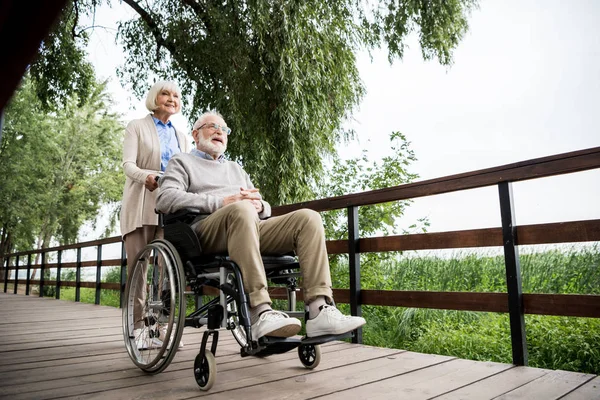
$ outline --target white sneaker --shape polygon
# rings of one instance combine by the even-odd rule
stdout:
[[[163,342],[157,337],[152,338],[149,336],[149,332],[147,328],[141,328],[139,329],[134,329],[133,333],[134,335],[136,345],[139,351],[140,350],[159,349],[163,346]]]
[[[301,328],[301,322],[296,318],[292,318],[280,311],[270,310],[262,313],[259,318],[251,327],[252,336],[254,340],[258,340],[259,338],[264,336],[285,337],[289,337],[298,333]]]
[[[166,337],[167,327],[168,326],[164,326],[160,328],[160,334],[159,338],[163,341],[164,341]],[[184,347],[183,341],[181,339],[179,342],[178,348],[180,349]],[[174,326],[173,325],[172,335],[173,337],[176,326]]]
[[[314,337],[326,335],[340,335],[354,330],[362,326],[366,323],[365,319],[361,317],[351,316],[344,316],[335,306],[323,305],[320,312],[314,319],[309,319],[306,323],[306,337]]]

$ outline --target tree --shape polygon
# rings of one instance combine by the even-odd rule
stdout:
[[[95,75],[92,64],[87,60],[86,48],[89,38],[86,27],[80,27],[81,17],[94,11],[95,7],[100,4],[98,0],[78,0],[69,1],[63,10],[59,21],[41,44],[36,58],[29,68],[29,75],[34,82],[35,91],[44,109],[50,110],[65,103],[73,94],[77,94],[80,103],[89,97],[95,85]]]
[[[234,131],[235,139],[230,142],[229,156],[243,165],[268,200],[274,205],[315,198],[315,188],[322,184],[324,162],[335,153],[336,142],[351,138],[351,132],[343,131],[342,124],[359,102],[364,92],[356,65],[354,51],[388,46],[390,61],[403,57],[406,36],[413,31],[418,32],[424,58],[437,58],[442,64],[450,65],[452,53],[467,29],[467,17],[477,0],[384,0],[373,2],[350,0],[309,1],[269,0],[217,1],[213,0],[156,0],[152,1],[122,0],[138,14],[136,18],[122,22],[117,35],[124,47],[126,59],[119,73],[123,81],[128,83],[140,98],[156,78],[177,80],[182,86],[188,105],[183,111],[193,120],[203,109],[214,108],[220,110]],[[80,10],[96,5],[92,0],[74,0],[75,9]]]
[[[7,252],[36,248],[47,248],[52,239],[66,244],[77,239],[79,229],[85,221],[94,221],[102,205],[120,200],[124,176],[120,167],[121,133],[123,128],[116,115],[108,111],[110,100],[107,96],[104,83],[94,83],[90,89],[89,97],[83,100],[73,93],[55,111],[47,112],[36,94],[36,88],[32,80],[27,77],[6,110],[5,133],[0,151],[0,256]]]
[[[337,160],[328,172],[329,181],[319,189],[318,196],[322,198],[385,188],[409,183],[418,178],[417,174],[409,172],[409,167],[416,159],[405,136],[399,132],[391,132],[390,137],[390,147],[392,154],[384,157],[379,161],[370,161],[368,152],[364,150],[361,157],[343,161]],[[397,220],[403,215],[406,208],[411,204],[412,200],[398,201],[359,207],[359,232],[361,237],[396,234],[400,233]],[[391,260],[397,256],[393,251],[383,253],[370,253],[361,255],[361,279],[363,286],[371,288],[379,288],[387,280],[383,277],[382,262]],[[347,215],[345,210],[336,210],[322,213],[328,240],[344,240],[348,238]],[[331,255],[330,259],[333,287],[348,287],[349,283],[347,255]],[[425,232],[430,222],[425,218],[421,218],[407,228],[412,231]]]

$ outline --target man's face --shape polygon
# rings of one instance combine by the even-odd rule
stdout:
[[[220,155],[224,153],[227,147],[227,134],[221,127],[226,128],[226,125],[223,119],[214,115],[210,115],[205,118],[200,127],[193,131],[193,135],[196,142],[197,149],[210,155],[216,160]],[[215,129],[217,125],[219,128]]]

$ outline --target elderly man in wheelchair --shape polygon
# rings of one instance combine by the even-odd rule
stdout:
[[[124,308],[123,321],[126,346],[134,363],[146,372],[158,373],[168,366],[179,344],[184,326],[200,327],[207,326],[194,367],[194,375],[201,389],[208,390],[213,385],[216,374],[215,356],[219,330],[225,328],[231,330],[241,347],[241,356],[254,355],[262,356],[298,349],[300,359],[307,368],[314,368],[320,360],[319,344],[344,337],[365,324],[364,318],[344,315],[334,306],[323,225],[319,214],[305,208],[280,216],[270,218],[271,208],[252,184],[247,174],[238,164],[224,159],[230,130],[219,113],[212,111],[203,114],[194,124],[192,133],[197,147],[189,154],[179,154],[171,159],[160,182],[157,209],[162,215],[166,239],[153,241],[139,255],[132,273],[139,276],[145,285],[135,284],[141,280],[131,279],[126,291],[128,306]],[[272,309],[266,278],[279,283],[286,283],[289,303],[287,313]],[[201,295],[208,286],[218,289],[218,296],[185,317],[186,294]],[[303,339],[291,338],[301,330],[301,321],[289,315],[301,315],[295,308],[296,279],[300,274],[305,304],[306,335]],[[134,315],[133,303],[137,296],[145,301],[143,315]],[[138,349],[140,331],[157,345]],[[213,340],[209,350],[206,346],[211,335]]]

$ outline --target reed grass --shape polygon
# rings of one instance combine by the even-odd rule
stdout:
[[[420,352],[447,355],[468,359],[512,363],[512,355],[508,314],[387,307],[364,306],[362,311],[368,322],[364,329],[364,340],[366,344],[403,349]],[[457,253],[452,258],[429,256],[420,258],[400,255],[379,264],[378,274],[383,276],[383,288],[389,290],[459,291],[480,292],[506,292],[504,257]],[[537,367],[600,374],[600,319],[527,315],[525,319],[530,366]],[[600,294],[600,247],[596,244],[583,248],[574,247],[566,251],[554,249],[521,254],[522,287],[525,293]],[[373,266],[366,256],[362,266],[367,275]],[[379,289],[378,284],[367,286],[363,284],[364,289]],[[370,282],[369,276],[365,276],[362,282]]]

